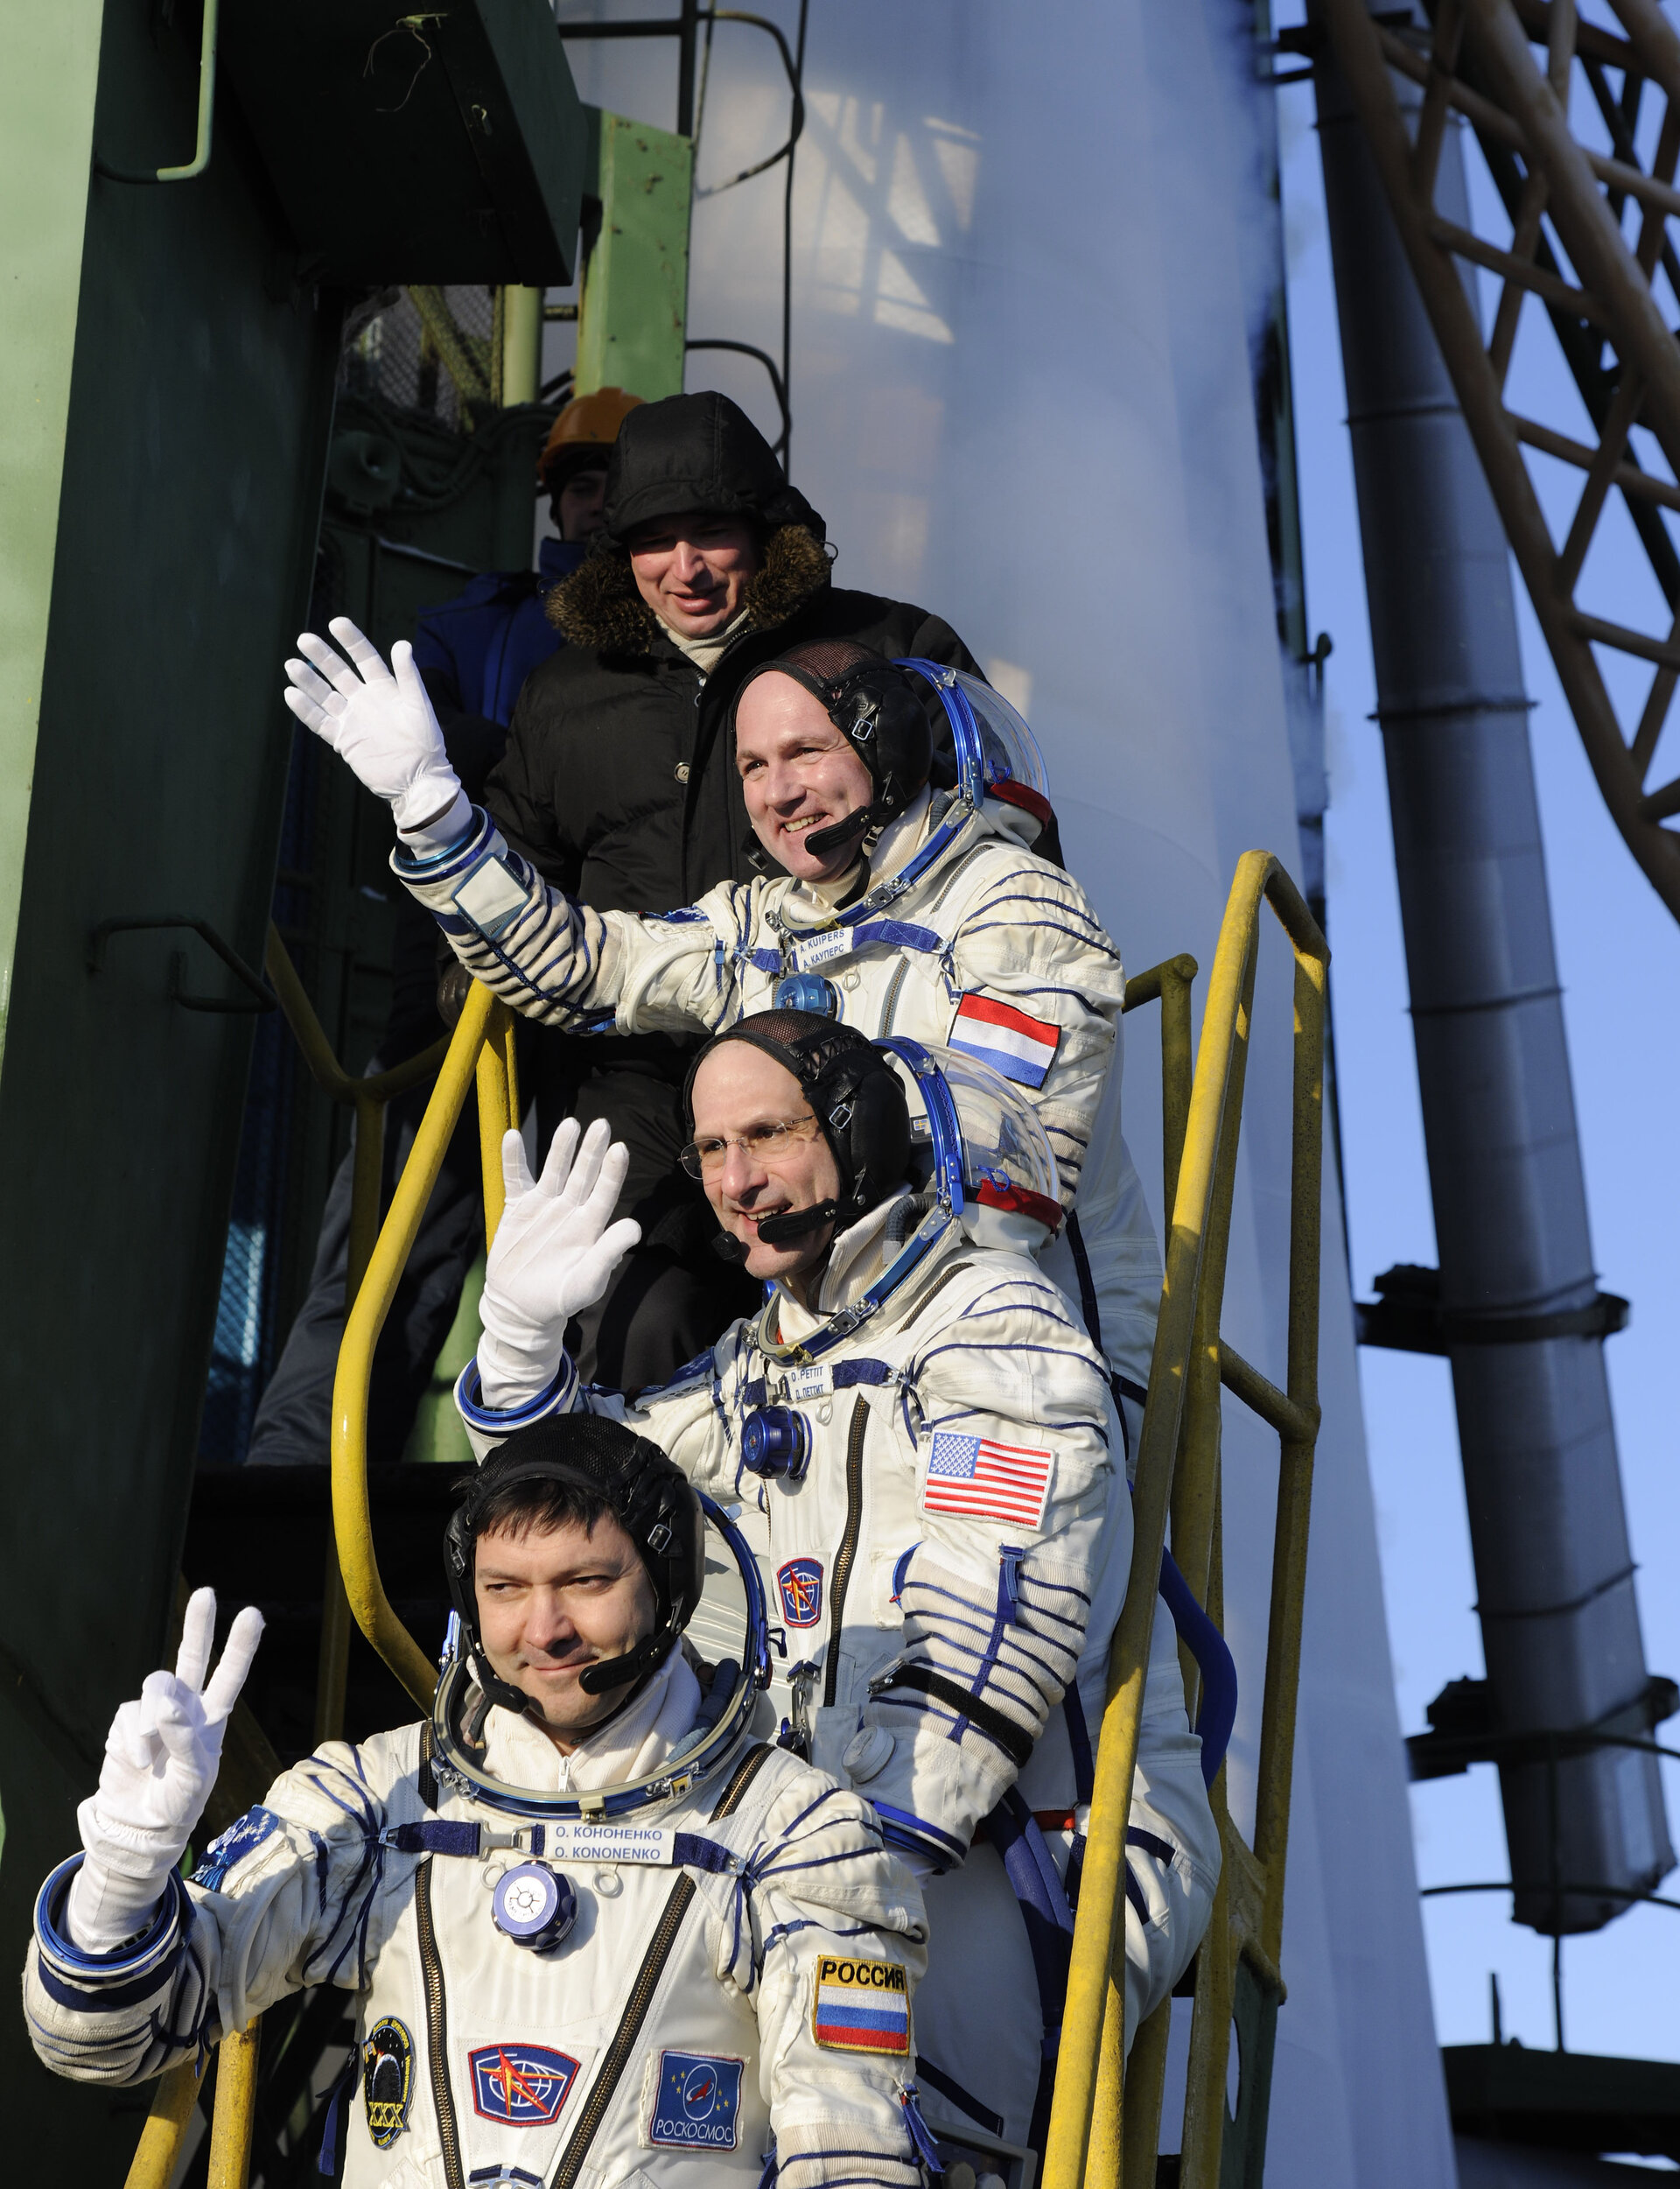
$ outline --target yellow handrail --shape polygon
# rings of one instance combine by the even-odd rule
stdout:
[[[211,2134],[206,2189],[246,2189],[255,2121],[256,2079],[261,2042],[261,2018],[256,2017],[245,2029],[225,2033],[218,2048],[217,2094]]]
[[[125,2189],[167,2189],[198,2096],[203,2072],[203,2059],[189,2058],[161,2077],[125,2181]]]
[[[479,1082],[480,1137],[484,1154],[487,1233],[491,1238],[500,1212],[500,1139],[516,1119],[511,1014],[489,990],[473,982],[346,1323],[334,1386],[332,1477],[334,1538],[350,1610],[369,1642],[421,1708],[430,1712],[437,1677],[434,1666],[396,1617],[383,1591],[373,1541],[367,1474],[368,1400],[374,1352],[452,1133],[475,1077]]]
[[[1273,2005],[1279,1998],[1284,1882],[1312,1468],[1319,1414],[1316,1393],[1324,1028],[1327,945],[1292,881],[1271,854],[1250,851],[1239,862],[1216,949],[1176,1179],[1172,1140],[1187,1060],[1164,1022],[1164,1140],[1172,1214],[1165,1280],[1133,1498],[1134,1547],[1125,1604],[1113,1647],[1043,2178],[1047,2189],[1153,2189],[1167,2009],[1161,2008],[1135,2047],[1131,2074],[1124,2073],[1124,1985],[1112,1981],[1116,1950],[1123,1954],[1124,1849],[1168,1507],[1179,1563],[1217,1622],[1223,1611],[1218,1530],[1219,1393],[1222,1383],[1279,1430],[1282,1449],[1253,1851],[1229,1823],[1222,1772],[1213,1792],[1226,1858],[1213,1920],[1199,1956],[1180,2178],[1184,2189],[1218,2189],[1225,2123],[1225,2070],[1240,1967]],[[1293,1142],[1286,1392],[1279,1392],[1218,1337],[1263,901],[1276,913],[1295,951]],[[1245,2086],[1260,2060],[1244,2060]]]

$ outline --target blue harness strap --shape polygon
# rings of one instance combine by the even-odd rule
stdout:
[[[483,1828],[480,1823],[436,1819],[390,1827],[382,1837],[384,1844],[399,1854],[428,1854],[472,1858],[478,1856]],[[539,1856],[542,1850],[542,1827],[539,1824],[530,1828],[534,1842],[530,1851]]]
[[[348,2128],[348,2108],[345,2101],[352,2097],[360,2062],[359,2048],[353,2046],[348,2062],[333,2084],[325,2115],[316,2169],[318,2173],[336,2182],[344,2165]]]
[[[379,1835],[382,1845],[399,1854],[438,1856],[474,1859],[482,1852],[505,1846],[513,1835],[486,1828],[477,1821],[433,1819],[389,1827]],[[744,1868],[741,1858],[722,1844],[698,1834],[678,1830],[673,1833],[670,1865],[721,1875],[732,1875]],[[519,1839],[528,1839],[528,1845],[517,1849],[538,1859],[543,1856],[550,1834],[540,1821],[520,1828]],[[564,1833],[555,1835],[556,1857],[565,1853]],[[614,1859],[609,1849],[590,1858],[609,1863]]]
[[[916,2065],[918,2080],[942,2095],[991,2135],[1001,2139],[1006,2124],[1003,2117],[995,2114],[956,2079],[936,2066],[918,2048]]]
[[[1200,1766],[1206,1785],[1210,1788],[1224,1759],[1235,1721],[1237,1700],[1237,1678],[1234,1660],[1222,1635],[1200,1603],[1168,1551],[1163,1550],[1159,1591],[1180,1637],[1189,1649],[1202,1675],[1202,1694],[1194,1729],[1201,1742]]]
[[[1029,2141],[1041,2151],[1047,2124],[1066,1999],[1074,1920],[1063,1887],[1039,1826],[1018,1790],[1012,1786],[986,1820],[984,1829],[1000,1856],[1021,1910],[1033,1964],[1043,2029],[1041,2065]]]
[[[878,1359],[860,1358],[834,1364],[831,1375],[832,1387],[836,1391],[858,1386],[880,1386],[891,1381],[893,1372],[889,1365]],[[767,1401],[768,1379],[761,1377],[743,1382],[739,1388],[739,1404],[748,1411],[763,1407]]]
[[[878,943],[893,948],[936,954],[944,948],[943,938],[934,931],[914,924],[889,919],[865,923],[854,930],[854,944],[858,946]]]

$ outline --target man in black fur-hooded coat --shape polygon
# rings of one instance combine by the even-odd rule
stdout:
[[[483,803],[497,824],[553,883],[598,909],[658,914],[690,904],[723,880],[752,878],[754,845],[734,769],[729,724],[734,697],[752,668],[807,640],[845,637],[895,658],[915,655],[973,670],[975,661],[949,625],[916,607],[833,586],[823,520],[787,481],[771,448],[737,404],[710,391],[644,404],[624,419],[607,474],[605,532],[583,565],[550,593],[548,614],[570,642],[528,676],[514,712],[507,754],[490,776]],[[642,1223],[643,1241],[583,1337],[585,1373],[623,1388],[661,1380],[709,1344],[744,1304],[708,1248],[713,1226],[676,1160],[684,1135],[681,1095],[695,1042],[665,1035],[588,1040],[549,1034],[533,1046],[540,1132],[544,1142],[563,1114],[606,1118],[632,1155],[620,1212]]]

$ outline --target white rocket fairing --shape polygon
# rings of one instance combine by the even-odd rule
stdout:
[[[1007,6],[1000,0],[849,0],[812,10],[793,224],[793,472],[840,550],[836,582],[915,601],[949,620],[1032,724],[1044,747],[1068,858],[1135,971],[1187,949],[1207,972],[1236,858],[1258,845],[1301,871],[1255,421],[1247,302],[1273,245],[1245,118],[1236,20],[1205,0]],[[1322,1399],[1286,1898],[1282,2008],[1270,2108],[1269,2179],[1329,2189],[1449,2189],[1457,2178],[1432,2022],[1354,1361],[1349,1281],[1333,1175],[1324,1206]],[[1263,953],[1228,1282],[1226,1336],[1283,1382],[1291,1098],[1288,952],[1275,934]],[[1225,1572],[1230,1638],[1245,1682],[1229,1771],[1234,1813],[1250,1824],[1277,1465],[1276,1440],[1228,1398],[1224,1450]],[[782,169],[696,206],[690,332],[779,346]],[[786,135],[787,92],[769,40],[721,25],[704,114],[698,182],[726,179]],[[1159,1056],[1152,1007],[1127,1021],[1126,1131],[1160,1224]],[[616,44],[570,47],[584,97],[650,118],[647,58]],[[774,434],[775,410],[758,367],[693,357],[689,385],[725,385]]]

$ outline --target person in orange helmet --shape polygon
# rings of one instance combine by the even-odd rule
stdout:
[[[536,572],[492,572],[473,579],[460,594],[420,616],[414,641],[415,660],[447,735],[452,718],[472,717],[501,731],[484,772],[499,758],[515,702],[527,676],[565,642],[543,611],[550,589],[578,569],[603,529],[606,471],[620,425],[642,399],[614,386],[575,397],[561,409],[537,461],[537,482],[548,492],[556,536],[541,541]]]

